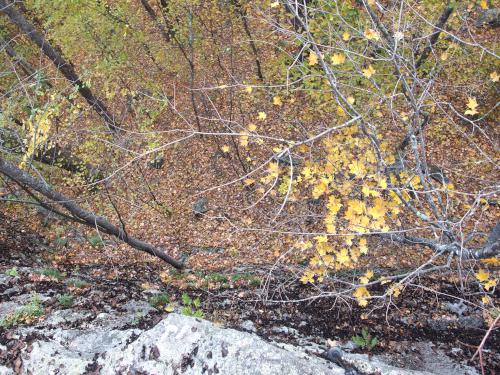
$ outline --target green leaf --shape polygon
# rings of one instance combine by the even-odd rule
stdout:
[[[181,314],[184,315],[188,316],[192,316],[193,314],[192,309],[186,306],[181,309]]]
[[[364,347],[365,345],[365,341],[361,336],[357,336],[357,335],[352,337],[352,341],[358,346],[360,347]]]
[[[191,297],[186,293],[183,293],[181,299],[182,297],[182,303],[187,306],[191,305],[192,301]]]

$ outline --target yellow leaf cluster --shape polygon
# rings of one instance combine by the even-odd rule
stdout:
[[[494,287],[495,287],[498,281],[496,278],[491,277],[490,273],[484,269],[480,269],[475,275],[478,281],[481,282],[485,290],[489,290]]]
[[[282,106],[282,101],[280,97],[278,96],[274,96],[273,99],[273,105],[278,106]]]
[[[475,97],[469,97],[468,100],[467,107],[468,109],[463,113],[466,115],[470,115],[472,116],[478,113],[477,109],[478,105],[477,101]]]
[[[370,296],[370,294],[366,287],[362,286],[364,287],[359,287],[354,291],[353,296],[357,301],[359,306],[364,307],[368,306],[368,299]]]
[[[366,29],[364,33],[365,38],[369,40],[377,40],[377,42],[380,38],[379,33],[372,29]]]
[[[369,79],[370,78],[376,73],[376,71],[371,64],[365,69],[362,69],[363,75],[364,76]]]
[[[308,58],[308,64],[311,66],[317,65],[319,60],[317,54],[315,52],[311,51]]]
[[[331,57],[331,61],[332,65],[340,65],[346,62],[346,57],[344,54],[340,53],[336,53]]]

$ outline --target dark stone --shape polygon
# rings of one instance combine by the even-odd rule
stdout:
[[[227,356],[229,352],[228,351],[227,345],[225,343],[221,343],[221,351],[222,357],[226,357]]]
[[[158,347],[155,345],[154,344],[151,348],[150,354],[149,357],[150,361],[152,359],[158,359],[160,355],[160,353]]]
[[[450,302],[446,303],[444,307],[449,311],[456,314],[456,315],[461,316],[468,310],[468,308],[463,301],[460,301],[456,303],[452,303]]]
[[[302,161],[292,155],[286,154],[284,154],[277,157],[274,157],[274,160],[278,162],[279,165],[290,166],[290,165],[294,166],[294,167],[302,165]]]
[[[205,213],[208,212],[208,208],[206,207],[208,203],[208,199],[206,197],[202,197],[195,202],[193,203],[192,208],[195,214],[196,215],[200,215]]]
[[[446,331],[453,328],[454,324],[458,321],[456,320],[442,319],[429,319],[428,321],[428,325],[431,330],[439,332]]]
[[[500,8],[494,8],[490,9],[482,10],[476,22],[476,26],[480,26],[479,27],[487,25],[493,27],[497,28],[496,27],[500,26]]]
[[[165,160],[163,156],[156,156],[154,159],[149,162],[149,165],[151,168],[160,169],[163,167]]]
[[[318,206],[322,204],[322,199],[320,198],[314,199],[316,198],[310,198],[306,201],[311,205]]]
[[[326,354],[326,358],[331,361],[337,364],[340,364],[342,357],[343,354],[341,349],[337,347],[333,347],[328,350]]]
[[[359,372],[354,368],[346,368],[345,371],[345,375],[359,375]]]
[[[465,317],[460,317],[458,320],[458,325],[459,325],[461,329],[480,329],[485,328],[484,319],[480,316],[469,316]]]

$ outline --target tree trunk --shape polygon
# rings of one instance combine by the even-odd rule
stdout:
[[[96,97],[93,93],[81,80],[70,63],[66,62],[63,58],[45,39],[41,33],[36,30],[33,26],[14,6],[11,0],[0,0],[0,12],[4,13],[8,18],[34,42],[53,63],[56,67],[72,85],[76,87],[82,96],[96,111],[105,121],[110,130],[117,132],[119,129],[116,125],[113,117],[101,100]]]
[[[36,69],[29,63],[17,54],[13,47],[10,45],[9,41],[5,40],[4,38],[0,36],[0,49],[3,49],[6,53],[12,60],[15,64],[19,64],[22,70],[30,77],[34,76],[36,73]]]
[[[158,20],[155,12],[147,0],[141,0],[141,2],[148,15],[151,19],[156,25],[167,42],[170,42],[172,37],[172,33],[173,31],[169,28],[168,28]]]
[[[23,187],[33,189],[51,201],[51,203],[62,207],[68,211],[78,222],[82,222],[89,227],[96,228],[103,232],[116,237],[136,249],[157,257],[163,260],[177,269],[183,269],[183,263],[169,256],[159,249],[150,244],[130,236],[122,229],[117,227],[104,218],[86,210],[77,205],[74,200],[52,189],[43,181],[33,178],[32,176],[0,157],[0,172]]]

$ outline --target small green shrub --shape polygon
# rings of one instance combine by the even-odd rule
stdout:
[[[68,247],[67,246],[70,241],[66,238],[64,238],[57,236],[54,241],[54,245],[58,248]]]
[[[250,273],[241,273],[239,274],[233,274],[231,277],[232,281],[235,282],[242,280],[247,282],[250,286],[259,286],[260,284],[260,279],[254,275]]]
[[[149,304],[154,307],[158,309],[166,306],[170,301],[170,299],[168,295],[164,293],[163,293],[152,296],[149,300]]]
[[[34,321],[39,317],[43,315],[43,309],[39,295],[36,293],[31,294],[31,300],[30,302],[13,313],[8,315],[4,317],[0,320],[0,327],[6,328],[10,328],[19,324],[28,324]]]
[[[58,302],[62,307],[67,308],[71,307],[73,305],[74,301],[74,296],[70,294],[63,294],[58,297]]]
[[[377,337],[370,334],[367,328],[363,328],[361,332],[361,335],[356,335],[352,337],[352,341],[361,348],[364,349],[372,350],[378,343],[379,342]]]
[[[98,235],[95,235],[87,237],[88,242],[94,247],[100,247],[105,245],[105,244],[102,238]]]
[[[5,271],[5,274],[12,277],[17,277],[19,275],[17,269],[17,267],[14,267]]]
[[[187,293],[183,293],[181,299],[182,297],[182,302],[183,306],[181,310],[181,312],[183,315],[196,317],[200,318],[204,318],[204,314],[202,310],[200,309],[201,303],[200,299],[198,297],[193,300]]]
[[[224,283],[228,282],[228,277],[225,275],[218,273],[210,273],[212,274],[208,274],[205,278],[207,281]]]
[[[58,270],[54,268],[50,268],[46,269],[43,269],[40,273],[43,275],[59,281],[63,279],[64,279],[64,275]]]
[[[76,278],[71,278],[66,281],[66,284],[70,287],[81,289],[85,288],[85,287],[89,286],[89,283],[83,280]]]

